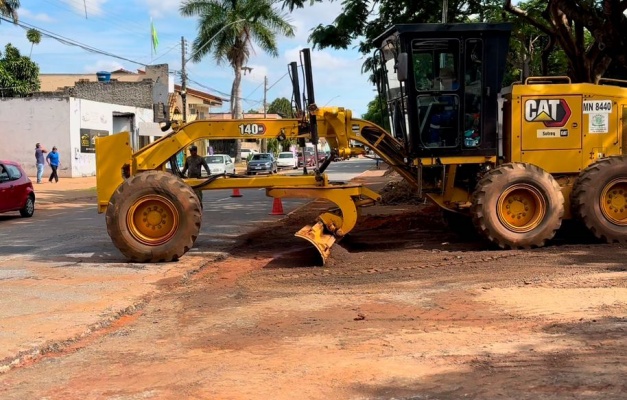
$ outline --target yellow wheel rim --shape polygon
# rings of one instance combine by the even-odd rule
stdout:
[[[615,179],[606,185],[603,189],[600,200],[601,210],[607,220],[616,225],[623,226],[627,226],[627,179]]]
[[[540,192],[533,186],[526,184],[517,184],[508,188],[499,198],[497,204],[497,209],[498,217],[502,224],[508,229],[514,232],[521,233],[529,232],[538,226],[544,218],[546,213],[546,201]]]
[[[127,214],[127,224],[129,231],[134,238],[145,245],[156,246],[166,243],[175,233],[179,225],[179,215],[173,203],[169,200],[159,195],[148,195],[137,200],[129,210]]]

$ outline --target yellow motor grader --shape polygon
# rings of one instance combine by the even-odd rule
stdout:
[[[352,116],[351,111],[340,107],[316,107],[309,50],[302,50],[307,99],[302,108],[296,63],[290,64],[296,108],[303,117],[277,120],[202,120],[189,123],[171,122],[169,134],[133,154],[128,133],[97,138],[96,151],[99,212],[106,212],[107,230],[117,248],[132,261],[147,262],[177,260],[194,245],[202,220],[202,208],[193,189],[266,188],[267,196],[276,197],[325,198],[338,205],[295,234],[313,243],[325,261],[335,240],[341,238],[354,228],[361,208],[381,199],[378,194],[358,184],[331,184],[324,172],[332,159],[362,154],[365,147],[373,151],[416,188],[416,196],[424,196],[440,206],[448,218],[470,217],[479,233],[500,248],[528,248],[542,246],[555,235],[563,219],[578,218],[596,237],[611,242],[627,243],[627,164],[623,146],[627,132],[627,82],[603,80],[597,84],[573,84],[567,77],[534,77],[501,90],[511,26],[507,24],[402,24],[393,26],[375,40],[375,81],[389,115],[390,131]],[[171,173],[165,166],[176,165],[175,156],[199,139],[290,139],[317,144],[320,137],[325,137],[333,153],[310,173],[297,176],[264,176],[212,175],[205,179],[185,179],[175,167]]]

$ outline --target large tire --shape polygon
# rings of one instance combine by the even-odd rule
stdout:
[[[108,233],[116,247],[129,259],[134,262],[161,262],[176,261],[192,247],[199,233],[202,216],[201,207],[198,198],[192,189],[179,178],[171,174],[160,171],[147,171],[131,177],[119,186],[111,198],[107,208],[106,219]]]
[[[601,160],[582,171],[576,182],[571,195],[572,209],[573,213],[596,237],[609,243],[615,242],[622,243],[627,243],[627,156],[616,156]]]
[[[564,198],[559,185],[550,174],[535,165],[524,163],[509,163],[492,170],[479,181],[473,195],[473,204],[471,210],[474,225],[480,233],[497,246],[504,249],[511,249],[540,247],[553,237],[561,225],[564,209]]]

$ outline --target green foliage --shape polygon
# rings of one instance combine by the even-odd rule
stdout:
[[[267,152],[274,154],[276,156],[280,152],[282,148],[281,143],[275,138],[271,138],[267,140]]]
[[[268,113],[277,114],[284,118],[294,118],[295,116],[292,106],[291,101],[284,97],[275,99],[270,104],[267,111]]]
[[[389,131],[390,130],[389,123],[386,100],[384,96],[377,95],[374,100],[370,101],[368,104],[366,113],[362,115],[362,118],[378,125]]]
[[[41,41],[41,34],[38,30],[31,28],[32,29],[28,29],[26,35],[27,39],[31,44],[31,49],[29,55],[30,58],[32,55],[32,51],[33,47],[35,44],[39,44]]]
[[[39,66],[28,57],[21,55],[18,49],[13,47],[10,43],[6,45],[3,57],[0,60],[0,94],[4,97],[22,97],[40,89],[39,74]]]
[[[11,18],[15,24],[18,20],[17,10],[20,6],[20,0],[0,0],[0,15],[4,17]]]

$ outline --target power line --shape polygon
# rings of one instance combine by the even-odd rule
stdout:
[[[28,23],[21,21],[14,24],[26,30],[31,29],[35,29],[39,31],[42,36],[48,37],[56,40],[63,44],[78,47],[89,52],[95,53],[122,60],[143,66],[147,66],[147,64],[136,61],[102,50],[96,48],[65,37]],[[0,16],[0,20],[11,23],[14,21],[11,20]]]

